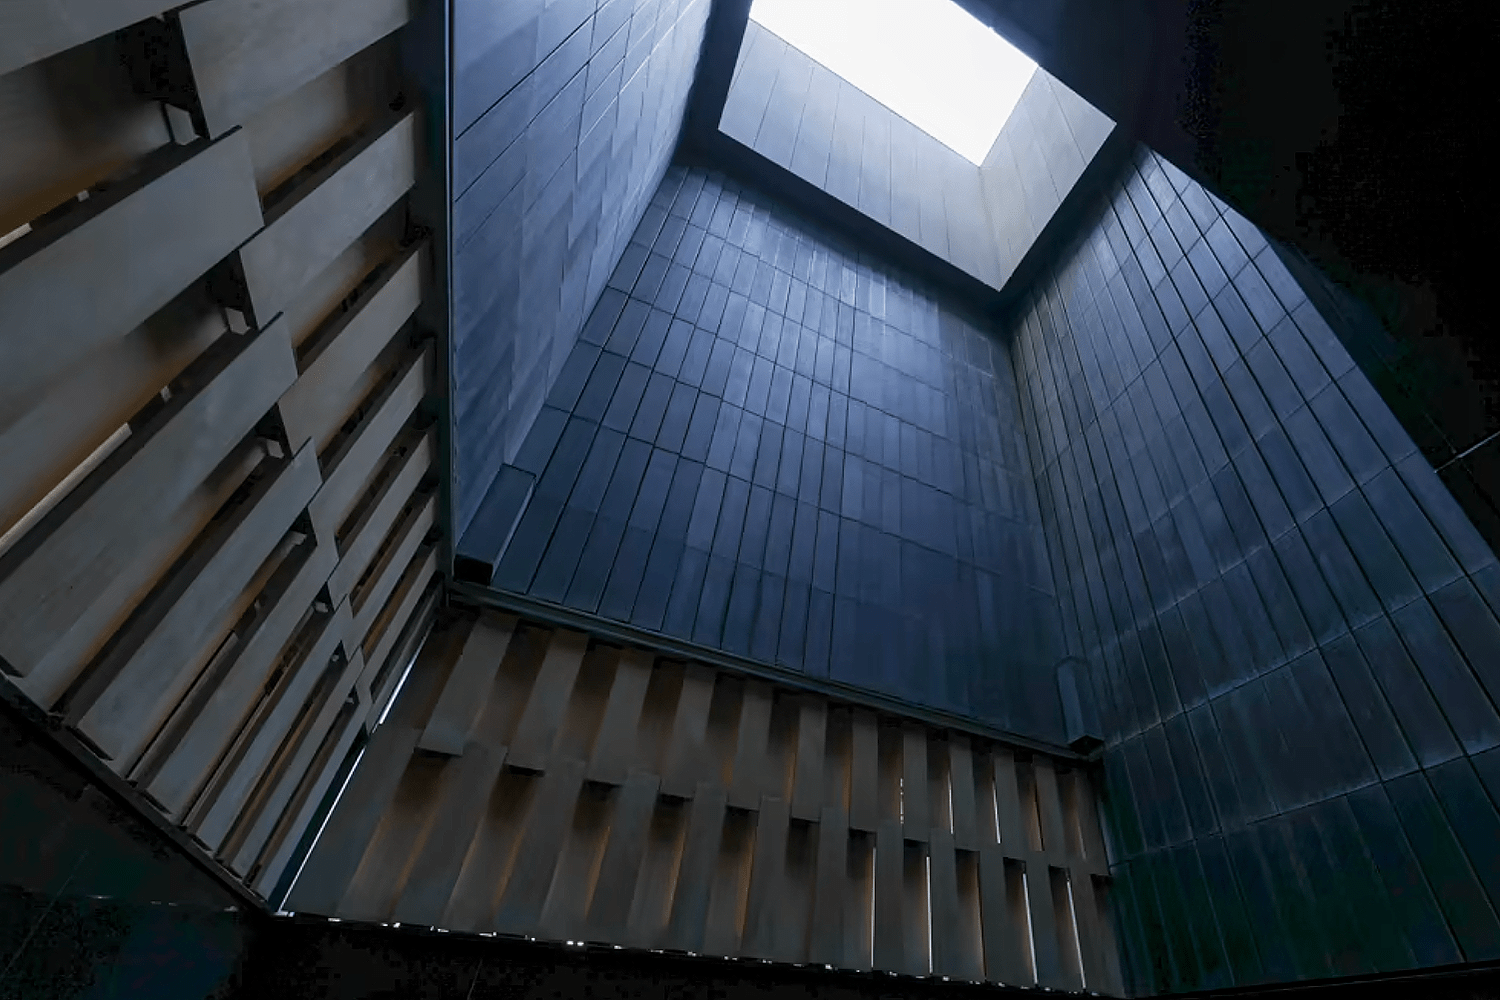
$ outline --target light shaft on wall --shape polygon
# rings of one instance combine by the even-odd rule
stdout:
[[[750,18],[977,165],[982,163],[1035,71],[1037,64],[950,0],[754,0]]]

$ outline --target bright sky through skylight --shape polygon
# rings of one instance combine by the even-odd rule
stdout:
[[[951,0],[753,0],[751,18],[974,163],[981,164],[1037,65]]]

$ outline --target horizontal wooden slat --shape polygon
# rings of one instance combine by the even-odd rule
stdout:
[[[338,540],[341,558],[329,581],[330,592],[335,602],[347,596],[377,553],[380,544],[393,526],[403,507],[415,493],[417,487],[432,468],[436,433],[430,431],[410,431],[400,437],[387,457],[372,494],[367,496]]]
[[[314,848],[305,872],[298,880],[285,905],[291,910],[333,915],[361,861],[364,851],[399,783],[419,732],[416,728],[386,725],[375,732],[341,799],[340,804]]]
[[[163,150],[136,176],[0,250],[0,323],[7,332],[0,340],[0,426],[6,425],[49,385],[94,350],[134,329],[250,236],[260,226],[261,216],[244,137],[236,133],[216,142]]]
[[[296,639],[287,654],[276,689],[267,697],[221,765],[219,771],[189,815],[189,825],[195,836],[212,849],[217,849],[239,815],[248,797],[304,704],[307,697],[324,674],[346,630],[348,619],[347,606],[342,606],[329,615],[317,615]]]
[[[79,694],[70,706],[69,721],[120,770],[128,767],[192,681],[196,671],[239,615],[249,581],[314,493],[320,481],[311,448],[305,448],[289,462],[270,471],[227,522],[216,526],[212,535],[158,588],[120,637],[113,651],[90,672],[101,679],[96,701]]]
[[[763,797],[759,808],[745,924],[743,951],[748,956],[774,960],[782,957],[780,945],[782,937],[778,924],[780,896],[783,890],[788,828],[790,822],[789,807],[784,799],[769,795]]]
[[[256,110],[290,92],[406,23],[414,12],[412,0],[211,0],[187,8],[176,14],[193,68],[196,91],[211,134],[217,135],[249,118]]]
[[[147,793],[170,815],[177,816],[188,804],[254,705],[254,698],[266,683],[279,653],[334,565],[336,553],[330,544],[314,544],[283,591],[273,597],[274,604],[262,612],[239,639],[227,670],[205,693],[206,699],[190,708],[180,733],[169,733],[169,756],[149,776],[135,776]]]
[[[389,36],[262,107],[241,122],[248,136],[259,191],[263,198],[335,146],[385,112],[401,88],[399,38]]]
[[[358,294],[366,281],[382,272],[383,266],[400,253],[406,222],[405,205],[398,203],[390,208],[326,267],[304,285],[286,306],[283,314],[294,346],[300,351],[313,335],[339,315],[346,301]]]
[[[398,630],[388,630],[375,651],[384,658],[372,665],[367,663],[358,685],[368,703],[368,724],[372,729],[384,715],[401,682],[407,666],[413,662],[431,628],[442,593],[441,580],[436,578],[437,564],[437,551],[435,547],[426,554],[421,563],[412,567],[397,590],[394,620],[404,622]],[[405,586],[408,579],[413,585],[409,591]]]
[[[409,112],[371,125],[368,134],[299,186],[268,213],[265,228],[240,249],[240,259],[253,313],[258,322],[279,313],[307,282],[323,270],[414,183],[417,169],[416,114]]]
[[[849,821],[852,828],[873,834],[878,824],[878,768],[879,760],[877,723],[873,715],[864,709],[855,709],[852,713],[852,723]]]
[[[587,635],[567,630],[560,630],[552,636],[519,720],[510,748],[509,765],[520,769],[541,771],[545,768],[588,645]]]
[[[452,756],[462,754],[483,708],[490,688],[513,637],[516,623],[514,617],[481,615],[474,623],[465,641],[462,653],[454,666],[418,743],[422,750]]]
[[[329,453],[319,457],[324,474],[324,484],[312,501],[309,510],[314,525],[321,537],[333,538],[368,483],[384,453],[428,391],[433,350],[428,346],[421,349],[414,349],[400,362],[394,375],[365,407],[365,412],[351,433],[333,445]]]
[[[731,779],[729,804],[738,808],[746,809],[759,807],[762,794],[777,792],[777,784],[766,755],[772,707],[772,691],[764,682],[749,679],[745,685],[739,724],[736,736],[736,747]]]
[[[658,797],[658,777],[636,771],[630,774],[616,794],[611,826],[588,916],[590,939],[604,941],[624,941],[628,930],[628,919],[647,845],[653,811]]]
[[[421,603],[429,583],[437,572],[439,551],[436,545],[427,544],[417,549],[396,581],[389,597],[371,628],[365,635],[362,649],[367,665],[367,675],[380,669],[396,647],[403,630]],[[424,520],[430,520],[434,515],[436,496],[425,507]]]
[[[356,650],[355,656],[345,658],[342,669],[327,690],[316,689],[305,702],[292,729],[285,738],[275,758],[266,769],[258,793],[244,812],[233,836],[234,852],[228,859],[231,869],[245,877],[252,875],[256,861],[311,764],[325,737],[352,694],[355,679],[364,665]]]
[[[363,730],[362,722],[367,706],[357,700],[353,705],[347,704],[326,736],[271,840],[255,874],[253,886],[263,897],[269,898],[285,872],[304,833],[309,828],[347,757],[355,740]]]
[[[804,697],[798,709],[796,755],[792,797],[790,807],[792,818],[815,822],[821,814],[823,803],[823,779],[827,723],[826,704],[822,698],[810,695]]]
[[[726,805],[726,794],[722,785],[715,781],[703,781],[696,788],[688,817],[681,859],[679,863],[666,939],[668,947],[696,953],[703,948],[714,870],[721,843]]]
[[[492,749],[476,744],[461,759],[446,766],[441,796],[433,808],[430,828],[394,909],[393,917],[400,922],[427,926],[440,925],[458,878],[469,846],[479,825],[504,758],[505,748]]]
[[[108,634],[140,584],[127,570],[178,508],[223,461],[296,376],[285,328],[276,325],[256,335],[222,338],[184,373],[180,390],[0,561],[0,654],[34,699],[49,706]]]
[[[277,405],[293,449],[313,438],[321,449],[361,399],[348,397],[348,388],[356,383],[415,310],[421,298],[427,242],[413,246],[385,265],[377,279],[361,292],[348,309],[317,330],[298,350],[299,378]]]
[[[927,757],[928,737],[926,728],[908,722],[902,730],[902,787],[901,794],[903,835],[908,839],[925,841],[928,835],[930,818]]]
[[[973,771],[973,757],[967,737],[957,734],[950,734],[948,745],[950,763],[949,776],[952,807],[952,827],[956,847],[965,850],[977,850],[980,842],[976,818],[975,797],[975,783]]]
[[[372,562],[364,582],[353,591],[349,601],[353,616],[354,635],[360,638],[359,644],[369,650],[366,638],[371,643],[378,641],[378,635],[370,636],[380,614],[423,540],[436,523],[437,495],[432,493],[423,496],[414,496],[388,536],[380,552]]]
[[[201,285],[194,285],[132,332],[99,348],[74,366],[7,426],[0,427],[0,466],[8,473],[0,479],[0,533],[16,523],[149,402],[227,329],[221,309],[210,301]]]
[[[115,37],[104,36],[0,75],[0,127],[5,137],[5,156],[0,158],[0,233],[9,234],[24,224],[36,224],[44,214],[60,207],[77,208],[77,195],[109,179],[118,178],[152,152],[173,143],[172,134],[159,102],[138,93]],[[0,27],[1,46],[13,37]],[[13,0],[11,6],[27,6],[27,0]]]
[[[844,923],[848,907],[848,847],[849,841],[847,817],[842,807],[826,806],[821,811],[818,832],[817,860],[808,948],[809,962],[848,967],[844,953],[845,928]]]
[[[688,664],[685,669],[675,711],[663,770],[661,792],[666,795],[689,799],[699,779],[705,776],[708,770],[704,757],[708,718],[714,687],[714,671],[699,664]]]
[[[575,759],[562,761],[535,780],[539,782],[516,853],[515,866],[503,892],[495,919],[495,929],[513,933],[529,931],[537,926],[583,779],[584,762]]]
[[[587,772],[588,780],[617,786],[625,781],[634,749],[634,741],[651,673],[652,656],[640,650],[627,650],[619,657]]]
[[[174,5],[178,0],[8,0],[0,5],[0,75],[158,14]]]

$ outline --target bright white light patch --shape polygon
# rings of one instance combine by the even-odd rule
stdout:
[[[1037,64],[950,0],[754,0],[750,18],[974,163],[981,164],[1035,70]]]

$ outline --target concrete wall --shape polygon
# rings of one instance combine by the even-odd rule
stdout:
[[[1058,736],[1055,611],[1026,460],[1009,355],[981,326],[930,292],[766,201],[708,174],[673,168],[644,218],[512,467],[503,473],[475,525],[496,532],[496,548],[520,519],[494,574],[495,586],[988,721],[1039,736]]]
[[[659,180],[676,140],[709,5],[705,0],[460,0],[454,10],[454,343],[455,493],[459,532],[466,527],[496,470],[513,456]]]
[[[1500,955],[1500,816],[1500,656],[1500,566],[1441,482],[1257,230],[1154,155],[1145,152],[1013,322],[1014,358],[1069,651],[1087,659],[1107,738],[1105,769],[1121,935],[1135,990],[1185,990],[1491,960]]]

